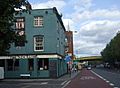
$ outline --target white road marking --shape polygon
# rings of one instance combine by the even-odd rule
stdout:
[[[107,80],[106,80],[107,83],[111,82]]]
[[[91,76],[83,76],[79,79],[84,80],[95,79],[97,79]]]
[[[60,84],[63,85],[67,82],[67,80],[63,82]]]
[[[41,85],[45,85],[49,83],[47,82],[42,82]]]
[[[115,87],[113,88],[117,88],[119,87]]]
[[[65,88],[71,81],[70,79],[62,88]]]
[[[91,72],[100,78],[104,80],[104,78],[93,71],[91,69]]]
[[[109,84],[112,86],[114,86],[114,84],[112,83]]]
[[[31,86],[28,85],[26,86],[20,87],[23,88],[27,88]]]
[[[103,80],[106,81],[105,77]]]
[[[90,71],[93,73],[97,76],[102,79],[108,83],[110,84],[108,85],[114,86],[114,84],[113,83],[109,83],[111,82],[105,79],[104,78],[93,71]],[[113,88],[117,88],[119,87],[115,87]],[[112,73],[111,71],[110,73]]]

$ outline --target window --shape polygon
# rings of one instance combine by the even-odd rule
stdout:
[[[34,17],[34,26],[37,27],[42,27],[43,25],[43,16],[36,16],[38,17]]]
[[[0,67],[5,67],[5,61],[6,60],[2,59],[0,61]]]
[[[7,69],[8,71],[12,71],[13,69],[13,59],[9,59],[8,61],[7,59],[7,67],[8,65]]]
[[[17,39],[15,41],[15,47],[17,47],[20,46],[18,47],[25,46],[25,18],[23,17],[17,17],[16,20],[15,25],[16,29]]]
[[[16,70],[14,71],[19,70],[19,59],[14,59],[16,60],[12,62],[15,62],[13,63],[14,67],[13,70]]]
[[[15,24],[16,30],[16,34],[17,32],[18,36],[20,36],[24,35],[25,29],[25,20],[22,16],[22,18],[16,18],[16,22]]]
[[[34,60],[32,59],[28,59],[29,71],[35,70],[34,69]]]
[[[25,19],[23,18],[16,18],[16,24],[15,22],[16,29],[24,29],[25,27]]]
[[[16,40],[15,41],[15,47],[21,47],[25,46],[25,41],[26,43],[25,36],[25,35],[21,36],[18,36]]]
[[[38,70],[48,70],[49,65],[48,67],[49,62],[49,59],[47,58],[42,58],[38,59]]]
[[[8,59],[7,62],[7,70],[10,71],[14,71],[19,70],[19,60],[17,59]]]
[[[44,40],[43,36],[35,36],[34,39],[34,51],[43,51],[43,46],[44,48],[43,43],[44,45]]]

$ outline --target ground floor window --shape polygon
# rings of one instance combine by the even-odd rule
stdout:
[[[41,58],[39,59],[38,60],[38,70],[48,70],[49,68],[48,64],[49,66],[49,59],[47,58]]]
[[[0,67],[5,67],[5,60],[1,59],[3,60],[0,60]]]
[[[14,71],[19,70],[19,59],[15,59],[17,60],[13,61],[14,63],[13,62],[14,67],[13,70],[16,70]]]
[[[30,71],[34,70],[34,59],[28,59],[29,71]]]
[[[10,71],[14,71],[19,70],[19,60],[17,59],[8,59],[7,62],[7,70]]]

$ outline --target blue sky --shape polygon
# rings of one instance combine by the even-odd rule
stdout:
[[[120,0],[27,0],[32,4],[32,8],[35,9],[39,9],[48,8],[57,7],[57,8],[60,14],[61,12],[63,16],[63,21],[66,28],[67,30],[68,23],[69,21],[70,30],[74,32],[75,31],[77,31],[77,33],[74,33],[74,49],[75,55],[82,57],[83,56],[94,56],[99,55],[103,48],[104,49],[106,45],[116,34],[120,29]]]

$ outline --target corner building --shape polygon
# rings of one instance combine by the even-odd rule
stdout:
[[[25,12],[16,16],[16,21],[14,26],[16,30],[16,32],[21,39],[12,44],[11,45],[10,52],[10,56],[1,56],[0,59],[0,67],[4,67],[5,73],[5,78],[20,78],[24,77],[35,78],[56,78],[61,76],[67,73],[67,65],[64,60],[65,54],[65,33],[66,31],[61,18],[63,16],[59,15],[59,14],[56,8],[54,7],[55,8],[43,9],[39,9],[31,10],[31,14]],[[24,42],[24,37],[26,37],[26,41],[27,43]]]

